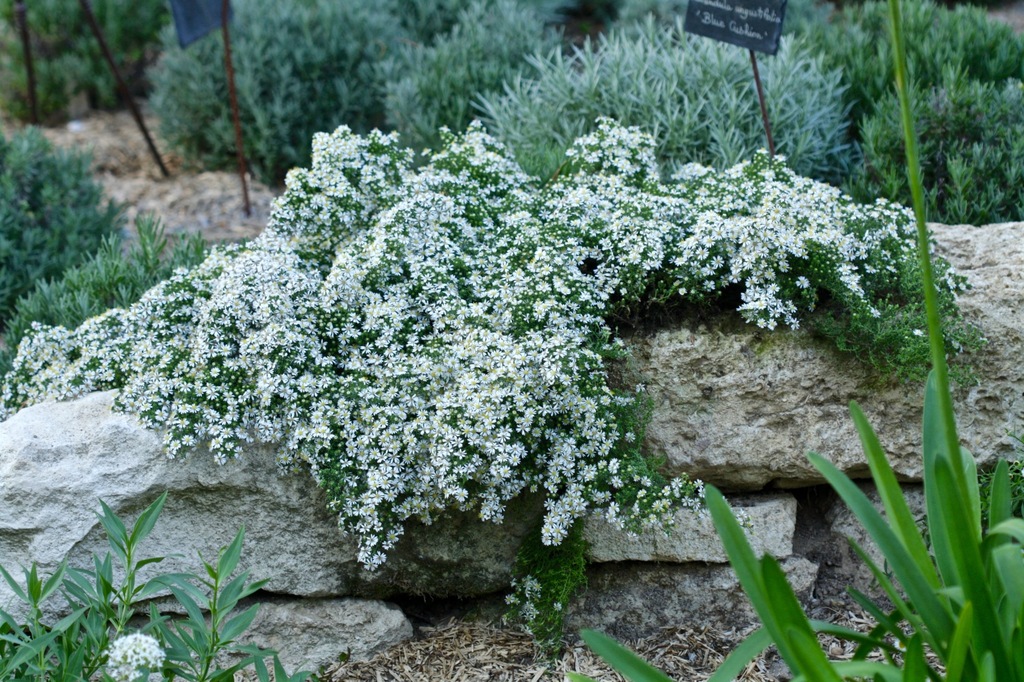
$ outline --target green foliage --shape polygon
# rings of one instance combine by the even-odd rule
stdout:
[[[529,174],[547,179],[555,174],[571,141],[593,130],[595,118],[606,115],[625,125],[637,126],[656,138],[658,160],[669,169],[693,161],[721,169],[745,159],[766,145],[757,98],[752,89],[749,59],[741,49],[685,34],[680,19],[671,27],[657,25],[652,18],[642,23],[629,25],[586,44],[567,57],[557,51],[529,58],[533,77],[514,79],[502,94],[484,96],[480,102],[487,127],[512,150],[517,160]],[[777,149],[798,174],[833,181],[845,176],[854,160],[854,150],[846,138],[847,112],[842,103],[841,73],[823,68],[822,62],[798,42],[784,40],[777,56],[764,61],[761,71]]]
[[[56,277],[66,269],[82,262],[98,249],[105,239],[117,233],[120,227],[119,209],[112,204],[103,202],[100,188],[93,181],[89,173],[88,159],[80,154],[53,149],[38,130],[29,128],[7,140],[0,134],[0,264],[0,326],[4,325],[18,298],[33,288],[37,282]]]
[[[512,80],[525,67],[525,55],[557,48],[559,41],[556,34],[545,30],[542,17],[533,9],[514,0],[476,0],[459,13],[456,22],[449,32],[436,37],[431,44],[413,43],[404,45],[395,59],[387,64],[386,104],[388,123],[402,134],[404,143],[416,149],[439,146],[439,129],[443,126],[455,131],[463,130],[474,117],[472,99],[479,93],[500,89],[505,81]]]
[[[928,0],[910,0],[904,8],[903,29],[907,37],[907,55],[910,81],[924,92],[941,84],[944,68],[962,70],[969,78],[985,82],[997,83],[1009,78],[1024,79],[1024,37],[1018,35],[1006,24],[989,18],[982,8],[961,5],[953,9],[947,9]],[[822,55],[827,66],[841,69],[849,89],[846,94],[855,128],[883,102],[889,100],[893,90],[893,56],[887,18],[887,4],[881,0],[862,4],[849,4],[827,25],[808,26],[804,34],[816,52]]]
[[[231,27],[232,55],[247,159],[254,174],[267,184],[279,184],[290,167],[308,165],[312,134],[345,124],[362,133],[384,123],[383,87],[376,64],[390,54],[403,36],[389,0],[371,3],[360,0],[305,0],[301,2],[277,2],[273,0],[239,0],[233,4],[235,17]],[[236,162],[236,147],[224,67],[223,42],[219,33],[212,34],[182,51],[170,31],[165,33],[164,54],[153,73],[155,89],[151,102],[160,117],[162,137],[189,162],[208,168],[232,168]]]
[[[679,17],[685,17],[688,4],[688,0],[620,0],[616,22],[618,26],[643,20],[648,14],[652,14],[659,23],[672,24]],[[830,3],[819,3],[814,0],[790,0],[786,3],[783,35],[789,35],[815,25],[819,25],[827,21],[832,11]]]
[[[277,682],[301,682],[310,676],[304,672],[288,676],[273,651],[235,644],[237,639],[253,621],[258,604],[237,614],[238,602],[264,585],[266,581],[248,582],[248,571],[236,572],[245,530],[240,530],[230,545],[219,552],[217,563],[203,563],[204,574],[161,574],[142,582],[139,570],[162,561],[164,557],[141,557],[138,546],[152,532],[166,499],[166,492],[141,513],[130,528],[101,500],[102,513],[97,515],[112,550],[103,557],[94,555],[92,569],[69,568],[63,563],[52,576],[41,578],[35,564],[24,570],[22,584],[0,565],[0,575],[24,606],[26,621],[0,609],[0,679],[45,681],[101,679],[105,682],[126,682],[137,679],[141,673],[155,672],[196,682],[228,682],[236,672],[252,666],[260,682],[271,680],[266,660],[271,658]],[[137,611],[141,602],[169,589],[187,614],[184,619],[167,619],[150,606],[148,621],[135,634],[128,631],[129,621],[143,615]],[[44,619],[44,605],[59,596],[66,600],[70,614],[52,624]],[[245,655],[239,662],[222,668],[216,657],[233,652]]]
[[[758,560],[719,491],[709,488],[706,502],[730,560],[763,625],[721,665],[711,682],[733,679],[757,652],[774,643],[799,682],[870,678],[877,681],[946,680],[953,682],[1011,682],[1024,680],[1024,657],[1020,656],[1024,633],[1024,519],[1014,517],[1007,462],[998,463],[990,485],[988,528],[982,525],[982,506],[974,458],[960,446],[949,388],[943,338],[928,245],[919,163],[911,116],[897,0],[891,0],[900,99],[918,232],[921,275],[926,298],[933,369],[926,385],[923,425],[924,482],[926,505],[925,529],[918,528],[879,440],[856,404],[850,407],[871,473],[884,507],[884,517],[862,490],[828,460],[814,453],[808,457],[861,522],[885,559],[884,567],[872,561],[861,548],[853,544],[894,606],[889,612],[856,590],[851,595],[878,623],[868,634],[808,620],[775,558],[765,556]],[[816,634],[823,631],[858,644],[853,660],[832,662],[819,647]],[[607,657],[636,658],[605,641],[594,641],[595,648]],[[664,679],[647,669],[638,670],[632,681]]]
[[[70,95],[84,92],[94,106],[112,107],[120,100],[115,79],[103,57],[100,45],[89,28],[78,0],[33,0],[26,3],[36,81],[39,113],[42,118],[59,118],[65,115]],[[159,31],[170,20],[165,0],[92,0],[91,6],[109,47],[130,90],[137,91],[145,87],[144,69],[152,60],[159,45]],[[22,47],[14,16],[15,0],[0,0],[0,104],[11,116],[27,121],[30,116],[26,70]]]
[[[1007,462],[1008,468],[1007,472],[1009,485],[1009,501],[1011,514],[1016,517],[1024,517],[1024,439],[1018,435],[1010,435],[1015,441],[1015,459]],[[981,498],[982,506],[982,517],[985,527],[990,527],[991,511],[990,504],[992,487],[995,480],[995,470],[988,470],[979,473],[979,487],[982,492]]]
[[[474,4],[479,4],[479,0],[403,0],[400,10],[396,14],[397,19],[412,41],[426,47],[437,37],[449,33],[455,25],[461,22],[459,15],[469,10]],[[575,0],[514,0],[523,10],[532,10],[543,21],[547,23],[554,22],[562,16],[562,12],[575,4]],[[513,27],[504,27],[507,31]],[[493,45],[501,50],[500,45]]]
[[[125,308],[138,301],[147,290],[168,277],[179,268],[196,266],[205,256],[206,248],[201,236],[193,235],[178,239],[170,249],[161,225],[153,217],[139,217],[136,223],[138,239],[130,243],[126,253],[121,237],[109,236],[88,261],[68,269],[55,278],[37,282],[32,290],[19,299],[6,323],[0,355],[0,377],[8,371],[18,345],[35,324],[50,326],[57,325],[73,329],[89,318],[98,315],[111,308]]]
[[[544,545],[539,525],[524,541],[517,556],[512,586],[513,592],[505,599],[510,609],[505,619],[523,624],[546,655],[555,656],[561,650],[565,616],[572,598],[586,587],[586,554],[588,546],[583,536],[583,522],[577,521],[559,546],[551,547]]]
[[[867,283],[877,303],[877,315],[859,311],[850,313],[845,305],[836,306],[836,301],[825,301],[811,323],[815,332],[833,341],[839,349],[853,354],[882,373],[887,373],[902,381],[925,379],[929,365],[929,350],[927,340],[927,318],[920,266],[913,258],[900,262],[898,269],[887,276]],[[965,321],[957,306],[956,293],[968,287],[966,278],[956,273],[946,260],[936,259],[934,265],[938,280],[943,283],[938,292],[938,303],[947,346],[956,351],[949,361],[951,374],[958,383],[969,385],[975,381],[974,373],[962,354],[977,351],[986,342],[979,329]]]
[[[927,216],[936,223],[977,225],[1024,220],[1024,85],[1018,80],[990,83],[968,79],[963,72],[947,71],[940,86],[914,92],[914,116],[920,138]],[[905,169],[899,123],[899,104],[895,96],[888,96],[880,105],[878,111],[863,121],[861,132],[863,142],[864,168],[847,183],[851,195],[864,200],[885,197],[905,205],[911,202],[910,188]]]

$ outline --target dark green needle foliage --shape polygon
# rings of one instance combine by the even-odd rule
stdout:
[[[121,223],[118,207],[103,201],[100,188],[90,177],[87,157],[80,154],[53,149],[38,130],[29,128],[7,139],[0,135],[0,264],[0,329],[12,312],[17,299],[31,289],[37,282],[58,276],[67,268],[82,262],[98,249],[105,239],[118,233]]]

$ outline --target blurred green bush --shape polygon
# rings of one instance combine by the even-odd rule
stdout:
[[[103,57],[100,46],[90,29],[77,0],[32,0],[26,4],[36,82],[39,113],[44,120],[58,120],[66,116],[70,100],[75,94],[84,93],[93,107],[114,107],[120,99],[115,79]],[[145,69],[153,61],[160,43],[160,32],[170,19],[165,0],[92,0],[91,8],[122,74],[132,92],[144,92],[146,88]],[[0,0],[0,108],[19,120],[29,120],[30,112],[26,70],[22,46],[15,21],[14,0]]]

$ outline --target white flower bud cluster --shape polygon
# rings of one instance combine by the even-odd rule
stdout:
[[[156,639],[149,635],[141,633],[131,633],[120,637],[111,644],[108,654],[107,672],[117,682],[133,682],[138,679],[140,675],[159,670],[165,659],[165,653]]]

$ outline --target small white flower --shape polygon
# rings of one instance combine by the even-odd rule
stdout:
[[[156,639],[148,635],[140,633],[132,633],[121,637],[114,641],[109,650],[108,659],[108,673],[117,682],[134,682],[140,675],[159,670],[165,659],[165,653]]]

